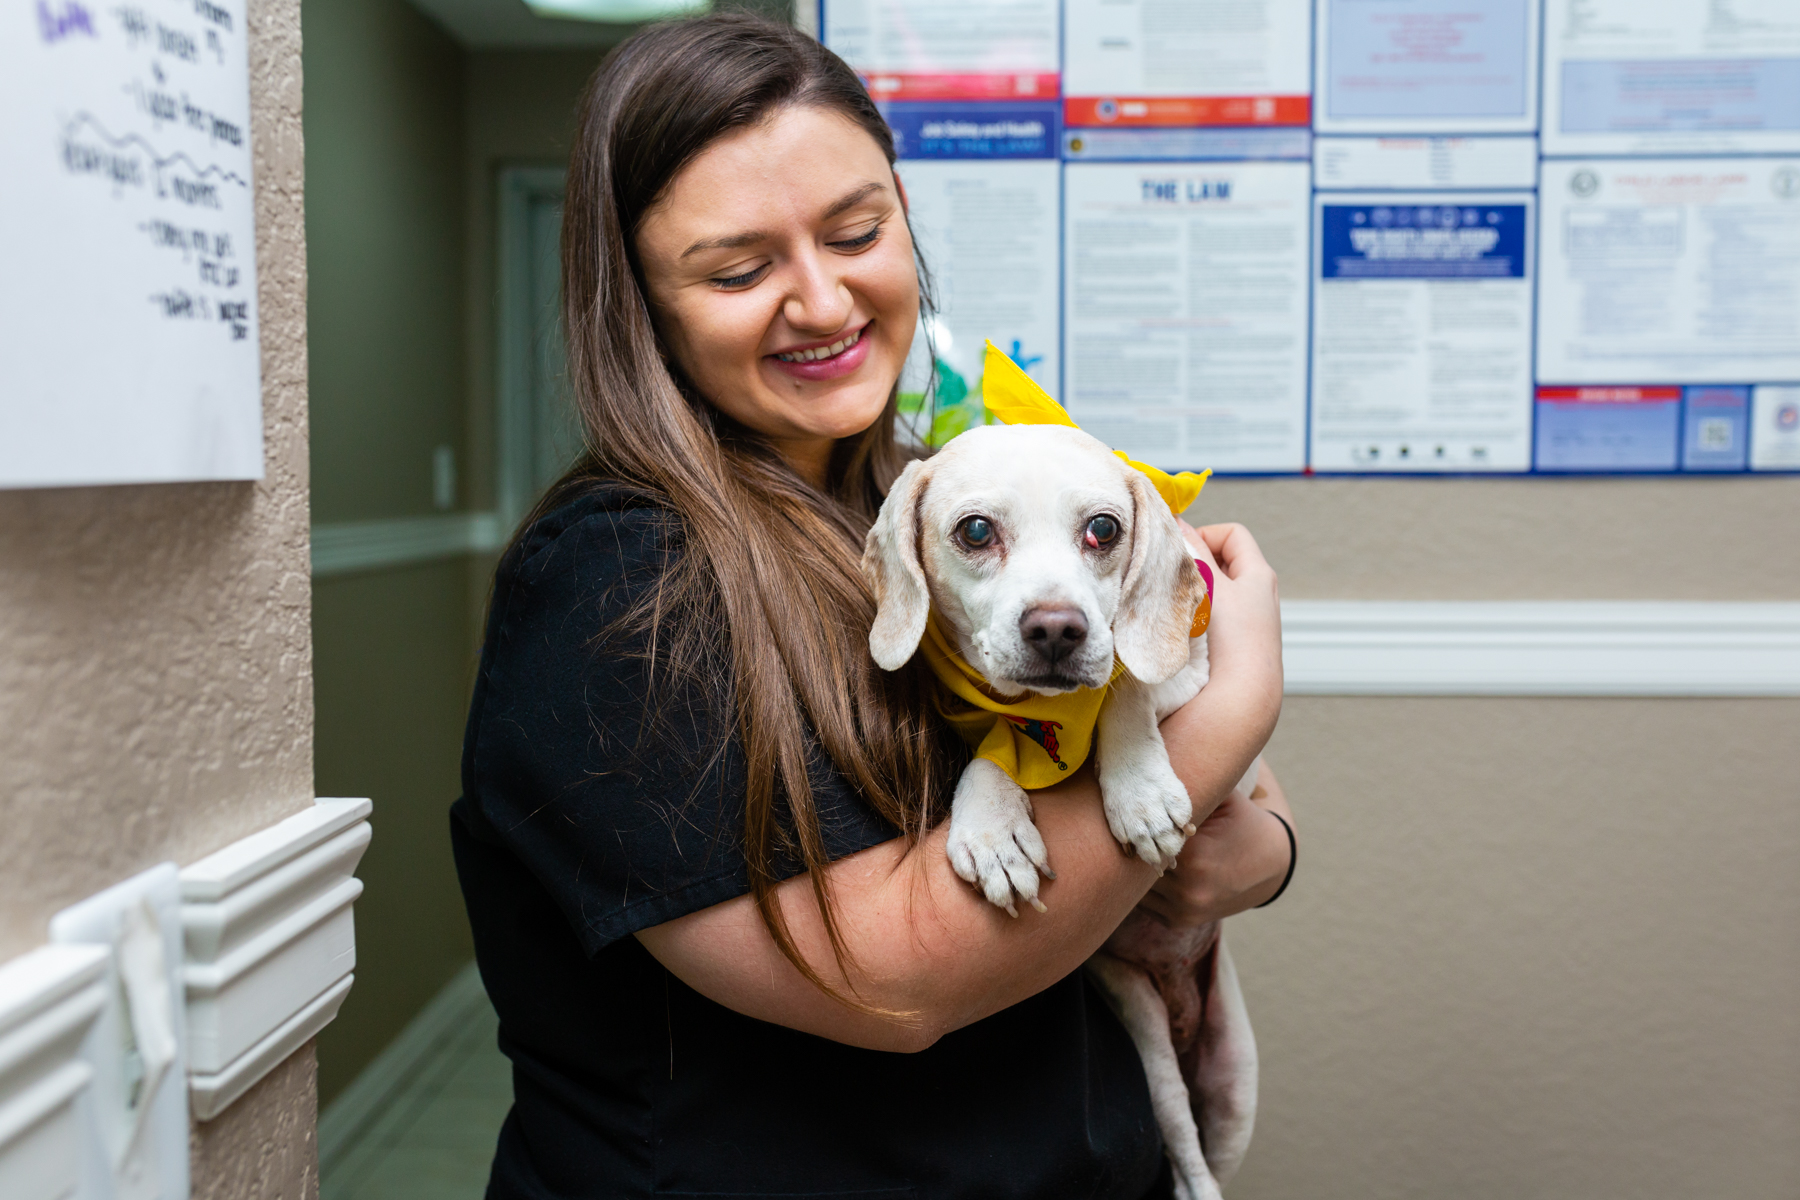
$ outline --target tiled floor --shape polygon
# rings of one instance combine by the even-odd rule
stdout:
[[[403,1035],[396,1047],[413,1038],[410,1068],[387,1072],[394,1078],[374,1092],[361,1080],[345,1093],[353,1112],[334,1104],[321,1123],[321,1200],[480,1200],[484,1192],[497,1134],[511,1102],[510,1065],[495,1046],[497,1020],[470,972],[451,984],[435,1003],[440,1019],[428,1039],[416,1028]]]

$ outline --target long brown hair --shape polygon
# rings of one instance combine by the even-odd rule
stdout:
[[[858,566],[862,542],[887,489],[909,456],[895,435],[896,394],[871,428],[836,445],[824,491],[809,484],[761,437],[728,418],[681,376],[652,319],[634,243],[638,224],[678,172],[721,135],[762,122],[782,106],[813,105],[845,115],[869,134],[893,164],[892,133],[855,75],[835,54],[791,28],[742,14],[721,14],[647,28],[620,46],[596,71],[581,100],[564,210],[561,276],[570,383],[584,426],[587,454],[539,504],[540,513],[604,479],[632,487],[677,514],[684,548],[664,580],[627,619],[650,649],[652,678],[719,682],[728,662],[736,727],[748,771],[743,845],[752,895],[777,946],[812,983],[860,1011],[882,1012],[832,988],[797,950],[773,893],[783,861],[804,864],[839,968],[849,967],[822,870],[829,861],[807,771],[814,741],[870,807],[908,837],[916,837],[941,812],[959,762],[927,705],[928,683],[914,670],[885,674],[872,662],[866,642],[876,605]]]

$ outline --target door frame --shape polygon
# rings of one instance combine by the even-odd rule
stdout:
[[[566,168],[546,165],[507,165],[498,172],[497,227],[496,370],[496,454],[495,499],[503,530],[515,529],[537,498],[534,480],[536,434],[532,384],[535,349],[532,344],[529,299],[531,295],[530,212],[533,203],[545,200],[561,201],[565,192]]]

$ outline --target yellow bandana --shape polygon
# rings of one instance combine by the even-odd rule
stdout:
[[[941,685],[937,701],[939,712],[975,751],[974,757],[991,761],[1028,791],[1051,786],[1082,765],[1089,755],[1097,718],[1109,688],[1086,688],[1056,696],[1028,694],[1014,702],[1001,697],[963,657],[942,630],[936,612],[931,613],[920,648]],[[1116,662],[1109,684],[1125,672],[1123,665]]]

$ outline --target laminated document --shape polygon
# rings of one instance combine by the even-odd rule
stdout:
[[[984,419],[980,390],[985,343],[991,339],[1052,394],[1058,390],[1060,367],[1058,331],[1059,263],[1058,162],[1048,159],[987,159],[901,161],[898,171],[910,201],[910,225],[934,281],[939,310],[917,337],[902,385],[902,406],[915,409],[925,390],[926,371],[936,372],[935,419],[927,439],[938,445]]]
[[[1305,467],[1307,228],[1310,192],[1308,163],[1077,163],[1067,164],[1064,183],[1065,339],[1064,404],[1076,421],[1115,448],[1167,470],[1203,467],[1246,472],[1298,471]]]
[[[1533,137],[1490,136],[1486,137],[1413,136],[1409,137],[1322,137],[1314,139],[1315,186],[1321,190],[1420,189],[1490,190],[1495,189],[1533,189],[1536,185],[1538,157],[1537,140]]]
[[[1544,147],[1549,155],[1614,154],[1670,155],[1697,152],[1800,152],[1800,2],[1778,0],[1547,0],[1544,43]]]
[[[1753,470],[1800,471],[1800,384],[1790,385],[1764,385],[1753,388],[1750,463]]]
[[[1531,467],[1531,329],[1533,202],[1530,194],[1322,194],[1316,201],[1311,462],[1315,469],[1337,471],[1521,471]]]
[[[832,0],[824,6],[822,41],[866,79],[871,95],[877,100],[1054,99],[1059,95],[1060,17],[1058,0]]]
[[[1314,126],[1320,133],[1528,133],[1537,126],[1537,0],[1317,0],[1316,111]]]
[[[261,478],[263,462],[247,36],[242,0],[123,6],[40,0],[6,6],[0,21],[0,159],[0,225],[11,231],[0,281],[0,487]]]
[[[1078,126],[1199,126],[1307,125],[1310,117],[1310,0],[1067,0],[1066,15],[1065,111],[1067,123]]]
[[[1548,384],[1676,384],[1780,382],[1800,379],[1800,158],[1546,161],[1543,166],[1542,284],[1538,316],[1538,378]]]

